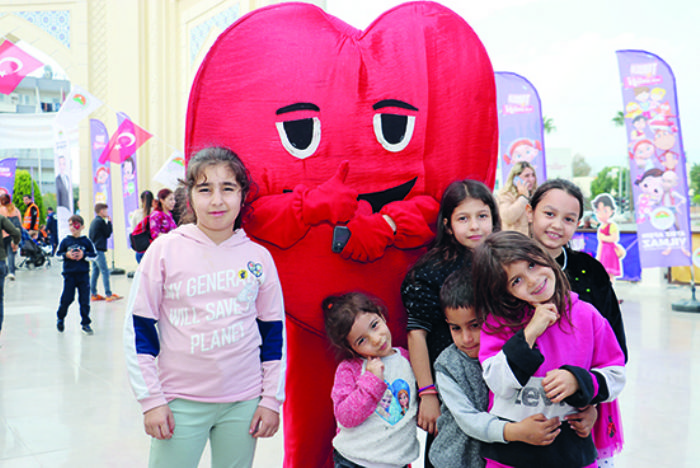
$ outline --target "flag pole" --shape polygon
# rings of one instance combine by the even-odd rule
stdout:
[[[672,310],[682,312],[693,312],[697,313],[700,312],[700,303],[696,299],[695,273],[695,266],[692,262],[690,266],[691,278],[691,300],[684,300],[672,303]]]

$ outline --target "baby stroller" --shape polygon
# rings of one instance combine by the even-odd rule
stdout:
[[[24,267],[28,269],[38,268],[44,265],[48,268],[51,264],[50,260],[51,248],[49,245],[48,252],[33,239],[29,235],[26,230],[22,229],[21,232],[22,238],[20,244],[20,256],[24,257],[22,261],[18,266],[20,268]]]

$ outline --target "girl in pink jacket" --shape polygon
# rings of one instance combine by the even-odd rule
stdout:
[[[285,343],[283,298],[277,272],[271,256],[265,248],[250,241],[241,227],[241,213],[250,184],[246,169],[234,153],[225,148],[207,148],[194,155],[189,163],[185,180],[192,221],[155,240],[146,253],[136,272],[127,307],[124,345],[131,385],[144,413],[145,431],[152,437],[149,466],[196,467],[206,444],[210,442],[213,466],[251,467],[257,437],[271,437],[278,430],[280,406],[284,398]]]
[[[417,406],[415,381],[406,349],[392,347],[391,333],[386,323],[384,310],[378,303],[361,293],[356,292],[326,298],[323,302],[325,328],[330,341],[344,359],[338,366],[331,395],[338,427],[336,436],[333,440],[335,468],[351,466],[381,466],[387,468],[398,468],[405,467],[419,456],[416,423]]]

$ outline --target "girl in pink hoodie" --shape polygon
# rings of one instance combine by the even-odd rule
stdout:
[[[165,236],[158,237],[150,246],[138,268],[128,300],[124,343],[131,385],[144,413],[145,430],[151,437],[150,466],[186,467],[197,466],[206,442],[210,441],[213,467],[226,461],[237,467],[250,467],[252,463],[256,437],[271,437],[278,430],[280,406],[284,397],[285,342],[282,290],[272,257],[265,248],[250,241],[241,227],[241,214],[250,185],[247,170],[235,154],[226,148],[206,148],[190,158],[185,181],[191,220]]]

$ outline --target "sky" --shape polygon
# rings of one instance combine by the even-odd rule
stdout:
[[[614,125],[611,120],[623,108],[618,66],[615,51],[623,49],[641,49],[658,55],[670,65],[675,74],[683,144],[689,166],[700,161],[700,26],[700,3],[695,0],[586,0],[438,0],[444,5],[456,12],[475,30],[488,52],[495,71],[510,71],[524,76],[535,86],[541,98],[543,115],[553,119],[556,130],[545,137],[545,148],[570,148],[573,154],[582,154],[595,172],[606,166],[627,165],[625,129]],[[396,0],[326,0],[326,10],[331,14],[360,29],[364,29],[380,14],[404,2]]]

